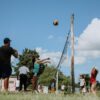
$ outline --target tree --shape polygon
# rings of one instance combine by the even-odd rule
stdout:
[[[45,85],[49,86],[51,81],[51,80],[55,78],[56,80],[56,75],[55,77],[57,69],[53,66],[47,66],[44,71],[43,74],[40,75],[39,79],[39,83]],[[59,87],[58,85],[59,89],[62,83],[63,84],[67,85],[71,83],[70,77],[68,76],[67,78],[59,69],[59,75],[58,77],[59,83],[58,82]]]
[[[33,66],[32,59],[33,55],[35,58],[39,58],[39,56],[38,51],[37,53],[35,49],[33,50],[31,50],[27,48],[25,48],[22,53],[23,54],[19,55],[19,64],[18,62],[17,67],[15,67],[16,76],[18,73],[19,66],[20,68],[23,64],[24,62],[29,69],[31,74]]]

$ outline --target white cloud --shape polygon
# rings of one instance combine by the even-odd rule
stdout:
[[[11,64],[15,66],[18,66],[16,65],[19,61],[19,59],[14,57],[15,56],[11,56]]]
[[[40,59],[43,59],[49,57],[52,65],[58,66],[57,65],[59,61],[61,56],[61,52],[60,51],[54,52],[56,51],[50,52],[47,50],[40,48],[42,47],[39,48],[40,47],[36,48],[36,51],[39,52],[40,56]],[[68,61],[65,60],[62,64],[62,66],[65,66],[67,64],[64,64]]]
[[[86,50],[82,51],[78,51],[78,54],[76,55],[88,58],[96,58],[100,57],[100,51],[98,50]]]
[[[54,52],[50,52],[47,50],[43,49],[40,47],[39,47],[35,49],[37,50],[35,51],[39,52],[40,58],[41,59],[43,59],[49,57],[52,65],[58,66],[57,65],[59,61],[61,56],[61,52],[60,51]],[[66,54],[65,56],[64,54],[64,58],[62,63],[61,64],[62,67],[65,67],[70,66],[71,57]],[[79,55],[75,56],[75,64],[81,64],[85,62],[85,57],[81,57],[81,53],[79,57]]]
[[[77,56],[75,58],[75,64],[81,64],[85,63],[86,60],[85,57]]]
[[[14,56],[11,56],[11,63],[12,63],[16,60]]]
[[[42,47],[37,47],[36,49],[37,53],[38,51],[40,55],[41,54],[47,52],[47,50],[45,49],[40,48]]]
[[[76,47],[76,53],[77,51],[76,57],[80,57],[76,59],[79,59],[80,62],[80,58],[81,56],[83,60],[83,64],[85,60],[86,61],[87,58],[91,58],[94,59],[100,57],[100,19],[96,18],[92,20],[92,21],[83,32],[78,39],[78,44],[74,47]]]
[[[11,56],[11,61],[12,65],[16,66],[16,64],[20,61],[17,59],[13,56]]]
[[[100,19],[95,18],[95,19],[92,20],[92,21],[87,27],[84,31],[80,36],[78,40],[78,49],[81,50],[100,50]]]

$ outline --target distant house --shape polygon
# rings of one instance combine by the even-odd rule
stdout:
[[[16,83],[17,77],[15,76],[11,76],[9,79],[9,86],[8,90],[11,91],[15,91],[16,89]],[[0,91],[3,91],[4,88],[3,83],[4,83],[2,79],[0,82]]]

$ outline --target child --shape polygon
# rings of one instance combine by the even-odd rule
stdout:
[[[86,89],[85,84],[86,84],[84,75],[80,75],[80,89],[82,94],[83,92],[83,95],[86,91]]]

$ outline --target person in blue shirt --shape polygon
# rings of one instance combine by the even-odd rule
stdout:
[[[41,68],[39,67],[44,67],[46,63],[49,63],[49,61],[48,61],[50,58],[43,59],[41,60],[33,58],[33,71],[32,84],[33,91],[37,91],[37,85],[38,77],[39,77],[41,73],[40,74]]]

